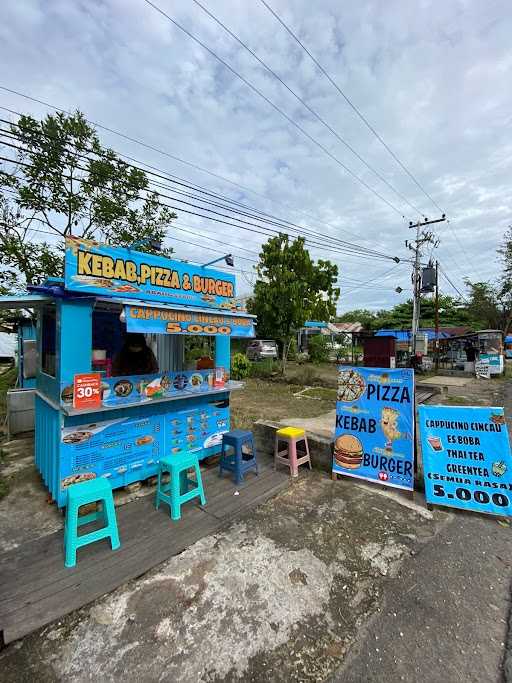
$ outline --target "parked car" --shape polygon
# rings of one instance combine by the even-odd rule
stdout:
[[[248,346],[246,354],[248,359],[254,361],[258,361],[267,358],[278,359],[278,350],[276,342],[272,340],[252,340]]]

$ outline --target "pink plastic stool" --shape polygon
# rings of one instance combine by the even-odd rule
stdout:
[[[291,427],[286,427],[276,431],[274,458],[274,468],[276,468],[278,463],[288,466],[292,477],[298,477],[298,467],[302,464],[308,463],[311,470],[312,468],[308,443],[305,430],[301,428]],[[305,454],[297,455],[297,444],[303,440],[305,447]],[[286,442],[287,446],[285,450],[279,450],[279,442]]]

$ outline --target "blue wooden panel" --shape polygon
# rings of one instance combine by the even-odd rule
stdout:
[[[222,434],[230,429],[229,403],[229,391],[217,394],[190,397],[177,401],[138,405],[115,410],[64,417],[63,432],[59,434],[59,442],[54,451],[58,453],[57,480],[52,479],[51,488],[59,506],[64,506],[66,502],[66,485],[93,477],[107,477],[113,488],[119,488],[135,481],[143,480],[157,473],[159,458],[187,450],[197,451],[200,459],[219,453]]]
[[[45,484],[49,490],[54,499],[58,490],[58,484],[57,480],[60,450],[60,441],[61,423],[62,417],[60,411],[56,410],[37,395],[35,397],[35,464],[41,475]]]
[[[63,300],[58,302],[59,313],[58,318],[58,364],[57,371],[59,382],[75,374],[91,371],[92,347],[92,320],[93,302],[87,299],[82,301],[76,300]]]
[[[228,370],[230,369],[231,360],[230,359],[230,339],[229,337],[217,335],[215,338],[215,366],[224,368]]]

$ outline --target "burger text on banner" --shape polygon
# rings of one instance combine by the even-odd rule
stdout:
[[[98,408],[102,406],[101,389],[101,373],[84,373],[74,375],[73,386],[73,406],[75,409]]]
[[[439,505],[455,507],[499,515],[512,515],[512,463],[508,433],[502,407],[454,407],[421,405],[419,409],[419,427],[425,483],[425,495],[427,502]]]
[[[412,369],[365,368],[340,366],[338,370],[338,381],[333,472],[398,488],[412,490],[414,486],[414,375]]]

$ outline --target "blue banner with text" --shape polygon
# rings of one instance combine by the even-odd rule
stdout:
[[[498,515],[512,515],[512,464],[508,432],[502,407],[454,407],[421,405],[418,409],[419,415],[419,427],[424,471],[426,500],[430,503]]]
[[[170,308],[162,309],[156,307],[127,305],[125,309],[125,313],[128,332],[168,334],[202,335],[211,336],[220,335],[241,338],[251,338],[255,336],[254,319],[249,316],[238,316],[207,311],[201,312],[174,310]]]
[[[68,236],[65,245],[65,286],[68,290],[116,298],[145,300],[169,304],[178,304],[226,310],[236,310],[238,304],[235,299],[235,279],[233,275],[223,272],[127,248],[120,248]]]
[[[411,369],[364,368],[340,366],[338,370],[338,384],[336,410],[336,422],[333,464],[333,472],[378,483],[397,488],[412,490],[414,485],[414,375]]]

